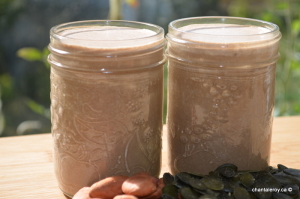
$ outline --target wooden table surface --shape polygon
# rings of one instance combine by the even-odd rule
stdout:
[[[54,174],[52,150],[52,139],[50,134],[42,134],[40,135],[32,135],[0,138],[0,199],[34,199],[38,198],[57,199],[66,199],[58,187]],[[274,118],[271,155],[271,165],[275,166],[280,163],[292,168],[300,168],[300,116],[294,116],[290,117],[280,117]],[[167,157],[166,144],[166,128],[164,128],[163,139],[163,158],[162,173],[167,172],[168,168],[166,164]]]

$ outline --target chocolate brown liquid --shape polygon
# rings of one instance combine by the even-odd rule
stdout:
[[[177,43],[170,39],[168,44],[169,66],[168,117],[169,166],[173,174],[185,171],[206,174],[224,163],[232,163],[237,165],[240,170],[261,170],[267,168],[269,161],[274,103],[275,67],[275,63],[278,52],[278,40],[261,38],[250,36],[256,34],[260,34],[270,31],[266,28],[260,28],[253,26],[246,26],[242,27],[235,25],[212,24],[207,26],[199,25],[191,25],[180,28],[185,31],[204,34],[201,38],[198,34],[186,36],[182,32],[182,37],[188,42],[182,43]],[[237,35],[230,37],[218,37],[218,35]],[[238,35],[250,35],[249,37],[239,38]]]
[[[66,37],[59,42],[52,40],[50,45],[52,49],[50,59],[52,63],[51,74],[51,93],[52,133],[54,141],[54,155],[55,171],[59,186],[65,194],[73,196],[81,187],[90,186],[95,182],[108,176],[117,175],[130,175],[142,171],[147,171],[156,176],[160,174],[161,160],[162,103],[163,95],[163,49],[157,49],[144,55],[138,53],[157,46],[162,40],[147,43],[135,39],[152,35],[156,33],[149,30],[142,30],[130,28],[104,27],[88,27],[84,29],[66,31],[62,34]],[[69,54],[55,53],[54,48],[69,52]],[[120,40],[120,45],[116,42],[109,42],[109,40]],[[97,43],[97,37],[104,41]],[[104,54],[112,54],[107,57],[101,56]],[[121,40],[131,40],[127,43]],[[68,40],[73,37],[77,40]]]

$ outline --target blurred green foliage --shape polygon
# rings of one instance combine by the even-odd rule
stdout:
[[[282,38],[280,44],[280,51],[281,57],[277,64],[276,83],[275,115],[275,116],[296,115],[300,114],[300,56],[300,0],[271,0],[259,1],[242,0],[240,1],[232,1],[229,5],[228,9],[229,15],[234,16],[255,18],[274,23],[278,25],[282,34]]]
[[[15,95],[15,91],[13,89],[13,79],[9,74],[5,73],[0,75],[0,81],[1,91],[0,93],[2,94],[1,99],[4,101],[8,101],[14,98]]]
[[[51,115],[50,117],[50,109],[45,107],[44,106],[39,104],[32,100],[28,100],[27,102],[27,106],[33,111],[36,113],[37,113],[49,119],[50,119]]]
[[[9,26],[17,19],[19,13],[23,12],[22,11],[23,6],[21,6],[25,3],[24,1],[14,0],[0,0],[0,32],[5,29],[3,28]]]
[[[276,113],[279,115],[291,115],[300,114],[300,91],[299,87],[300,83],[300,39],[299,35],[300,29],[300,2],[292,1],[293,3],[289,3],[284,4],[278,1],[278,10],[274,9],[274,16],[282,20],[281,29],[283,36],[281,41],[280,52],[282,57],[278,64],[277,70],[276,99]]]
[[[50,65],[47,60],[47,58],[50,52],[46,46],[42,51],[32,47],[24,47],[26,48],[22,48],[17,51],[17,56],[25,60],[30,61],[39,61],[43,63],[46,68],[50,69]],[[29,98],[26,102],[26,105],[33,111],[49,119],[50,119],[50,109],[45,107],[42,105],[30,99]]]
[[[48,68],[50,68],[50,64],[48,63],[47,58],[50,52],[49,51],[47,47],[46,47],[41,51],[35,48],[31,47],[24,47],[26,48],[22,48],[17,51],[17,56],[28,61],[39,61],[43,62],[44,65]]]

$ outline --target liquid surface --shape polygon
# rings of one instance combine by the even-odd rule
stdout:
[[[254,41],[265,40],[265,38],[261,36],[256,35],[261,35],[265,33],[269,33],[270,31],[269,29],[262,27],[253,26],[247,25],[222,24],[206,25],[202,24],[192,24],[194,25],[189,25],[179,28],[179,30],[185,31],[189,33],[195,33],[193,34],[182,34],[183,39],[191,40],[199,42],[225,43],[247,42]]]
[[[95,40],[93,41],[100,40],[104,41],[113,40],[123,40],[136,39],[143,38],[155,35],[156,33],[153,31],[145,29],[138,29],[126,27],[116,27],[110,26],[112,27],[94,27],[82,29],[79,30],[81,31],[74,31],[65,34],[66,37],[71,38],[78,39],[86,41],[87,40]]]
[[[149,41],[145,40],[145,38],[148,38],[157,34],[156,32],[146,29],[141,29],[126,27],[104,26],[94,26],[90,27],[77,29],[73,29],[64,31],[60,34],[65,37],[62,40],[63,43],[74,46],[80,46],[85,47],[102,49],[109,48],[124,48],[144,46],[145,45],[154,42],[149,39]]]

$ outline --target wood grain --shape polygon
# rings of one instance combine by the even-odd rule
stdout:
[[[290,117],[280,117],[274,118],[273,126],[272,141],[271,156],[270,165],[275,166],[279,163],[284,164],[289,167],[294,168],[300,168],[300,116],[294,116]]]
[[[29,199],[36,198],[59,199],[66,199],[58,187],[54,174],[52,150],[53,143],[52,142],[51,134],[43,134],[41,135],[33,135],[14,137],[0,138],[0,199]],[[295,116],[291,117],[282,117],[274,118],[271,157],[271,165],[275,166],[279,163],[284,164],[289,167],[296,168],[300,168],[300,116]],[[167,161],[167,156],[166,127],[164,127],[163,140],[163,149],[162,153],[163,157],[162,173],[168,172]]]

